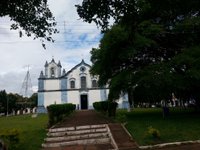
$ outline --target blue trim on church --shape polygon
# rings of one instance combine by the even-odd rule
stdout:
[[[127,94],[123,95],[122,99],[123,97],[122,106],[119,108],[123,108],[128,109],[129,108],[128,95],[129,94]]]
[[[61,102],[63,103],[67,103],[67,91],[62,91],[61,94]]]
[[[101,101],[103,101],[107,100],[107,94],[106,89],[101,89],[100,91]]]
[[[44,93],[39,93],[38,91],[38,102],[37,113],[47,113],[47,111],[44,106]]]
[[[67,78],[62,78],[61,81],[61,85],[60,83],[61,87],[60,87],[62,92],[61,93],[61,102],[63,103],[67,103],[68,102],[67,99],[67,91],[62,91],[67,89]]]
[[[44,93],[38,93],[38,106],[44,106]]]
[[[60,86],[62,87],[60,87],[62,91],[63,90],[67,89],[67,78],[63,78],[62,77],[61,82]]]
[[[38,85],[39,83],[38,87],[38,91],[44,90],[44,80],[39,79],[38,83],[39,81]]]

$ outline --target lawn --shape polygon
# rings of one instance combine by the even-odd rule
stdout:
[[[119,110],[117,113],[117,118],[126,122],[127,122],[126,126],[125,126],[132,136],[136,141],[139,145],[145,145],[162,143],[180,141],[195,140],[199,140],[200,138],[200,115],[195,113],[193,110],[189,109],[179,109],[171,108],[170,110],[170,114],[168,117],[164,119],[162,115],[162,112],[161,108],[147,108],[143,109],[141,108],[137,108],[130,112],[125,111],[127,110]],[[158,130],[160,134],[160,138],[154,138],[148,134],[148,127],[151,127]]]
[[[41,149],[41,145],[45,136],[46,132],[47,123],[48,119],[48,116],[44,114],[40,115],[39,114],[36,118],[32,118],[31,115],[26,115],[5,117],[1,117],[0,120],[0,132],[4,130],[17,129],[20,133],[20,141],[18,149],[15,150],[37,150]]]

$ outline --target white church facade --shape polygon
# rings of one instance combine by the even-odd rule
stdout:
[[[92,76],[90,73],[90,68],[92,67],[83,60],[78,64],[75,66],[70,70],[66,72],[64,68],[62,71],[62,67],[60,61],[57,64],[53,58],[49,64],[46,60],[45,67],[45,71],[41,71],[40,75],[38,79],[38,112],[42,112],[46,110],[46,107],[52,104],[57,104],[72,103],[76,105],[78,110],[79,109],[93,109],[93,103],[99,101],[103,101],[107,100],[109,92],[109,88],[105,86],[103,87],[99,87],[98,84],[98,76]],[[118,105],[121,108],[127,108],[128,106],[128,100],[127,95],[123,95],[118,101]]]

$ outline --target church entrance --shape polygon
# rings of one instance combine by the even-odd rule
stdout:
[[[86,95],[81,95],[80,100],[81,98],[81,109],[88,109],[88,96]]]

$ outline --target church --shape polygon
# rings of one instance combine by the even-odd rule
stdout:
[[[107,86],[101,87],[98,86],[98,76],[94,76],[90,74],[90,68],[92,67],[83,60],[69,71],[65,71],[62,67],[60,60],[56,63],[53,58],[50,62],[46,62],[44,66],[44,73],[42,70],[38,79],[38,107],[37,112],[46,112],[46,107],[52,104],[57,104],[72,103],[76,105],[76,109],[93,109],[93,103],[99,101],[103,101],[107,100],[109,92],[109,88]],[[123,95],[118,101],[118,108],[128,108],[128,95]]]

